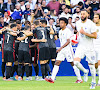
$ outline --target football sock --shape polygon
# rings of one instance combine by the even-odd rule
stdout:
[[[52,61],[52,65],[54,68],[55,61]]]
[[[4,78],[5,76],[5,67],[6,63],[4,62],[2,62],[2,67],[1,65],[2,70],[2,74]]]
[[[59,70],[59,66],[55,65],[54,66],[52,73],[51,79],[54,81],[57,74]]]
[[[32,76],[32,66],[29,66],[29,76]]]
[[[34,67],[36,75],[37,77],[39,72],[39,67],[37,63],[37,66]]]
[[[19,64],[18,67],[18,76],[21,76],[22,74],[22,64]]]
[[[96,72],[95,65],[89,65],[90,70],[92,77],[92,82],[96,83]]]
[[[45,77],[45,64],[41,64],[41,68],[42,76],[43,80]]]
[[[26,77],[29,77],[29,64],[26,64],[25,67]]]
[[[77,80],[83,80],[81,78],[80,71],[74,64],[73,68],[75,73],[77,77]]]
[[[74,61],[74,66],[75,64],[77,68],[81,70],[85,73],[87,73],[87,71],[79,61]]]
[[[11,66],[6,66],[6,79],[10,78],[11,70]]]

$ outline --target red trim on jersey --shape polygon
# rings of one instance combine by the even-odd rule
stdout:
[[[36,61],[36,49],[34,47],[35,52],[34,59],[34,64]]]
[[[77,33],[76,35],[76,41],[77,39]]]
[[[39,51],[40,51],[39,47],[39,43],[37,43],[38,55],[38,61],[39,59]]]
[[[13,51],[14,62],[15,60],[15,41],[14,39],[13,45],[14,53]]]
[[[3,39],[2,50],[2,59],[4,59],[4,51],[3,48],[4,50],[4,45],[5,35],[3,33]]]

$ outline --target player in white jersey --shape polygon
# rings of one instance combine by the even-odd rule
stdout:
[[[97,32],[96,30],[97,34],[97,39],[94,39],[93,41],[96,54],[96,62],[95,66],[97,73],[99,76],[99,78],[97,86],[100,86],[100,49],[99,51],[100,47],[100,14],[95,14],[94,17],[94,23],[96,24]]]
[[[66,57],[68,63],[69,61],[72,66],[74,70],[76,75],[77,75],[77,74],[79,71],[79,69],[75,66],[73,60],[74,62],[73,51],[70,41],[71,33],[71,31],[65,26],[68,24],[68,20],[65,18],[60,18],[60,19],[59,22],[60,20],[60,24],[61,30],[59,32],[59,36],[61,47],[56,51],[58,52],[55,64],[53,69],[51,78],[47,79],[46,77],[45,79],[47,82],[54,83],[55,78],[59,70],[59,66],[61,63],[61,62],[65,60]],[[82,83],[83,82],[81,79],[79,83]]]
[[[92,80],[90,89],[94,89],[96,85],[96,78],[95,65],[95,61],[96,57],[94,48],[93,41],[94,37],[96,40],[97,36],[96,29],[96,25],[90,20],[88,18],[88,12],[86,10],[82,10],[81,13],[81,20],[77,21],[76,26],[80,40],[79,41],[78,48],[77,46],[74,59],[74,63],[79,69],[83,71],[85,76],[84,80],[86,81],[88,80],[87,76],[88,78],[88,70],[85,69],[80,62],[82,58],[83,59],[86,55],[86,59],[88,63],[92,77]]]

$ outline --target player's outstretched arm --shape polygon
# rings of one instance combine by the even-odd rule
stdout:
[[[18,37],[17,40],[21,41],[25,39],[26,38],[28,37],[26,36],[22,36],[24,37]]]
[[[26,36],[32,36],[33,34],[33,33],[29,31],[30,32],[22,31]]]
[[[56,51],[59,52],[70,43],[70,39],[67,39],[67,42],[61,47]]]
[[[6,30],[6,27],[5,27],[0,30],[0,34],[2,34],[2,32]]]
[[[47,42],[47,40],[45,39],[31,39],[32,42]]]
[[[17,33],[15,32],[10,32],[11,35],[16,36],[17,36]]]

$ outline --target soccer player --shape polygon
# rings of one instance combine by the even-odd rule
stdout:
[[[55,39],[55,35],[54,31],[51,26],[49,28],[47,25],[46,29],[50,31],[52,30],[53,33],[52,34],[48,33],[47,34],[47,41],[49,45],[50,54],[50,58],[52,63],[53,68],[54,66],[56,55],[56,48]]]
[[[11,30],[12,28],[12,31],[4,31],[2,32],[5,36],[4,45],[4,62],[6,62],[6,79],[7,81],[11,81],[10,76],[11,78],[11,74],[12,64],[14,61],[13,52],[14,50],[13,49],[15,40],[15,36],[16,36],[18,35],[14,32],[13,31],[17,31],[17,29],[16,24],[11,24],[10,27]]]
[[[97,39],[94,39],[93,41],[96,54],[96,62],[95,67],[97,72],[99,76],[99,78],[97,86],[100,86],[100,49],[99,51],[100,45],[100,14],[95,14],[94,16],[94,20],[93,18],[95,25],[96,23],[97,32],[96,30],[97,34]]]
[[[22,70],[22,64],[24,61],[25,65],[26,79],[26,81],[29,81],[29,65],[31,58],[30,60],[29,46],[30,41],[30,37],[28,37],[23,33],[24,31],[22,31],[19,33],[19,37],[16,39],[20,41],[19,45],[18,54],[18,63],[19,61],[18,70],[18,80],[20,81],[21,80]],[[25,26],[25,31],[29,31],[30,31],[30,26]]]
[[[88,12],[86,10],[82,10],[81,13],[81,20],[77,21],[76,26],[78,33],[76,34],[78,34],[80,39],[79,42],[78,47],[76,49],[74,60],[74,64],[81,70],[84,72],[84,81],[87,81],[88,79],[88,73],[89,71],[84,68],[80,62],[82,58],[83,59],[86,55],[86,60],[88,63],[92,77],[92,81],[91,84],[90,89],[95,89],[96,83],[96,79],[95,64],[96,56],[95,54],[93,42],[94,41],[92,40],[97,38],[96,27],[96,25],[90,20],[88,18]]]
[[[28,33],[30,32],[25,33],[25,35],[30,36],[34,34],[36,34],[36,36],[37,36],[35,40],[34,38],[30,40],[33,42],[39,42],[37,43],[38,55],[38,60],[40,60],[41,68],[42,75],[42,79],[40,80],[44,80],[45,76],[45,69],[47,64],[46,64],[50,57],[49,56],[49,46],[47,42],[47,32],[45,28],[46,27],[41,26],[40,28],[40,22],[38,21],[36,21],[34,22],[35,28],[33,31],[33,34],[32,32]],[[47,52],[48,52],[48,53],[47,54]]]
[[[15,45],[14,50],[15,48],[14,56],[15,54],[14,61],[14,66],[12,68],[11,78],[15,80],[17,79],[18,79],[18,49],[20,41],[16,40],[15,41]],[[16,20],[17,30],[18,32],[21,31],[22,28],[21,25],[22,27],[21,22],[20,20]],[[16,70],[17,76],[16,74],[16,79],[13,77],[13,76],[15,72]]]
[[[69,63],[70,61],[70,63],[74,69],[76,74],[78,71],[76,72],[77,67],[75,66],[73,60],[74,60],[73,55],[73,50],[70,42],[71,32],[66,26],[68,24],[68,20],[67,19],[62,17],[62,18],[59,19],[60,23],[61,30],[59,32],[59,36],[61,47],[56,51],[58,52],[55,64],[53,69],[51,78],[47,79],[46,77],[45,79],[47,82],[54,83],[55,78],[59,70],[59,67],[62,61],[66,60],[64,59],[66,58]],[[82,80],[81,79],[80,83],[84,82]]]

